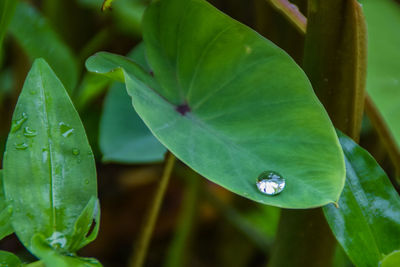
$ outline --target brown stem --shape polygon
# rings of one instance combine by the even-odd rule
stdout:
[[[275,8],[287,17],[290,22],[294,25],[299,32],[305,34],[306,32],[307,19],[306,18],[299,10],[297,6],[291,3],[287,0],[269,0],[269,3]]]
[[[392,134],[389,129],[380,113],[369,96],[367,96],[365,102],[365,109],[366,113],[383,144],[388,153],[390,159],[396,170],[396,174],[399,175],[400,173],[400,153],[396,142]]]

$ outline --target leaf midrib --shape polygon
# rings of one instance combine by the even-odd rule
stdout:
[[[53,156],[52,158],[53,152],[53,148],[51,140],[52,137],[50,128],[48,113],[47,101],[44,86],[42,70],[40,66],[39,67],[40,87],[40,92],[43,103],[43,110],[42,110],[45,116],[44,117],[45,129],[46,129],[48,145],[49,149],[48,167],[49,173],[49,182],[50,186],[49,187],[50,189],[49,196],[51,215],[51,219],[53,231],[56,231],[57,226],[56,219],[56,213],[54,205],[54,200],[55,196],[54,193],[53,174],[54,170],[52,162],[53,162]]]

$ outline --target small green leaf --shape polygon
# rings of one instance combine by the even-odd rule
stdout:
[[[96,174],[94,158],[79,116],[62,84],[50,67],[42,58],[34,61],[32,68],[27,77],[14,112],[12,128],[8,137],[4,159],[4,184],[6,199],[13,208],[12,224],[17,235],[24,245],[32,251],[31,238],[36,234],[43,234],[53,246],[63,251],[73,252],[76,247],[75,240],[82,240],[84,233],[75,231],[74,227],[78,218],[93,198],[97,196]]]
[[[2,49],[2,45],[4,37],[7,31],[8,26],[14,14],[15,8],[18,2],[17,0],[4,0],[0,1],[0,50]]]
[[[125,85],[116,82],[109,90],[105,102],[100,125],[100,147],[103,154],[103,161],[108,162],[131,163],[140,163],[157,162],[163,160],[166,149],[152,134],[137,114],[133,108],[131,100],[125,89]]]
[[[396,267],[400,266],[400,251],[395,251],[388,255],[381,261],[379,266],[382,267]]]
[[[57,267],[100,267],[102,266],[96,259],[79,257],[70,254],[66,255],[61,254],[53,248],[42,234],[37,234],[33,236],[32,241],[33,251],[38,257],[42,259],[46,266]]]
[[[99,202],[97,198],[92,197],[88,204],[82,212],[75,223],[73,236],[77,237],[73,242],[71,246],[71,251],[76,251],[85,246],[94,240],[97,236],[98,230],[99,230],[100,216]],[[90,233],[91,228],[93,224],[95,224],[93,229]]]
[[[384,255],[400,248],[400,202],[400,198],[384,172],[370,154],[360,147],[349,138],[339,132],[339,139],[345,154],[347,177],[344,189],[338,203],[339,209],[332,204],[324,207],[325,216],[335,236],[355,265],[360,267],[369,266],[377,266]]]
[[[101,119],[100,128],[100,145],[103,155],[103,160],[107,161],[125,163],[144,163],[162,161],[166,150],[153,135],[137,114],[132,106],[132,102],[125,89],[125,85],[118,83],[114,83],[107,94]],[[141,42],[128,56],[133,59],[145,69],[150,71],[145,58],[144,46]]]
[[[368,27],[368,63],[367,90],[373,101],[381,113],[391,132],[397,144],[397,149],[400,149],[400,76],[400,36],[399,32],[400,18],[400,5],[394,1],[390,0],[359,0],[362,4]]]
[[[22,264],[20,260],[17,256],[12,253],[4,251],[0,251],[0,266],[3,267],[18,267],[22,266]]]
[[[69,48],[56,33],[49,23],[40,13],[27,3],[22,2],[17,5],[15,15],[10,25],[10,31],[31,59],[42,57],[53,67],[57,75],[62,81],[70,93],[75,88],[78,77],[78,72],[77,61]]]
[[[3,170],[0,170],[0,240],[14,232],[12,227],[10,217],[11,219],[12,211],[12,207],[7,205],[6,200],[4,195],[3,182]]]
[[[262,203],[288,208],[311,208],[337,201],[344,183],[345,173],[343,155],[332,125],[325,111],[315,95],[304,73],[286,53],[252,30],[223,14],[203,0],[163,0],[151,4],[145,13],[143,23],[143,33],[147,59],[154,74],[154,78],[138,65],[123,57],[100,53],[89,59],[86,65],[89,70],[122,79],[122,73],[119,69],[124,68],[126,85],[136,111],[157,138],[182,161],[208,179],[240,195]],[[256,187],[257,176],[266,170],[280,173],[286,180],[286,187],[282,193],[273,197],[263,195]]]

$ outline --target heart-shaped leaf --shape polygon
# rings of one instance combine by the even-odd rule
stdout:
[[[335,236],[355,265],[360,267],[369,266],[377,266],[384,256],[400,248],[400,198],[384,172],[370,154],[355,143],[349,138],[339,132],[339,138],[345,154],[347,177],[344,189],[339,200],[339,209],[331,204],[323,208],[325,216]]]
[[[79,116],[62,84],[50,67],[43,59],[38,59],[34,63],[32,68],[27,77],[14,112],[12,127],[8,138],[4,160],[4,184],[6,199],[13,208],[12,225],[18,237],[27,248],[32,251],[31,239],[36,234],[41,234],[46,237],[50,244],[61,251],[72,253],[77,247],[75,240],[85,240],[86,233],[75,230],[75,225],[85,208],[97,198],[96,172],[94,158]],[[89,209],[91,223],[95,216],[94,208]]]
[[[92,71],[105,74],[113,78],[122,79],[124,69],[126,85],[136,111],[157,138],[182,161],[208,179],[238,194],[258,202],[288,208],[307,208],[320,206],[338,200],[344,181],[344,164],[342,152],[332,125],[324,109],[314,94],[305,74],[286,53],[252,30],[228,17],[203,0],[164,0],[152,4],[145,12],[143,23],[143,33],[147,59],[154,73],[154,77],[129,59],[104,53],[97,54],[87,61],[87,68]],[[263,171],[276,171],[286,179],[286,186],[282,193],[273,197],[262,194],[256,187],[257,178]]]

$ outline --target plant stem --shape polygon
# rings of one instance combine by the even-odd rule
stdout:
[[[366,96],[365,109],[366,113],[370,120],[373,126],[376,130],[382,142],[388,153],[390,159],[396,170],[396,175],[400,175],[400,153],[398,147],[394,138],[387,125],[378,110],[369,96]],[[397,181],[395,184],[397,185]]]
[[[143,266],[154,228],[155,224],[157,220],[160,208],[169,182],[176,158],[171,152],[168,152],[166,158],[165,167],[160,181],[152,203],[148,211],[148,213],[144,221],[143,227],[138,240],[135,247],[135,250],[132,257],[129,262],[129,266],[134,267],[139,267]]]
[[[187,250],[190,237],[194,224],[197,212],[198,202],[201,182],[201,178],[198,174],[193,171],[189,171],[187,175],[186,184],[187,182],[185,193],[182,202],[182,206],[178,223],[177,224],[174,236],[170,244],[164,266],[171,267],[186,266],[185,261],[187,257]]]
[[[306,18],[299,10],[297,6],[291,3],[287,0],[269,0],[269,3],[275,8],[287,17],[288,19],[296,28],[301,33],[305,34],[306,32],[307,19]]]

